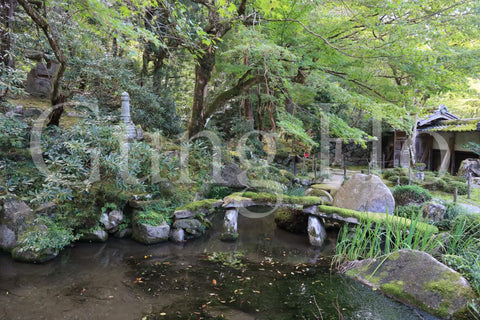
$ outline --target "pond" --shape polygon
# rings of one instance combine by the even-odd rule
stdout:
[[[108,319],[142,320],[163,319],[229,319],[233,320],[266,319],[326,319],[396,320],[425,319],[432,320],[436,318],[392,300],[342,275],[329,272],[327,257],[334,251],[335,234],[331,234],[325,247],[321,249],[310,247],[306,236],[291,234],[276,228],[272,215],[258,220],[239,216],[239,238],[234,244],[219,241],[220,220],[216,221],[213,228],[205,237],[189,242],[182,246],[171,243],[146,246],[127,240],[112,239],[103,244],[79,243],[65,250],[56,260],[40,265],[32,265],[13,262],[7,253],[0,254],[0,320],[23,319]]]

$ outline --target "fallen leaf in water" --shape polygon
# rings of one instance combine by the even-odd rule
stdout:
[[[164,312],[160,313],[160,316],[166,316],[166,314],[167,313]]]
[[[217,283],[216,279],[214,279],[213,278],[212,283],[215,287],[217,284]]]

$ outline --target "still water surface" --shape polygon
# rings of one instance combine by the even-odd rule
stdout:
[[[435,318],[392,300],[364,286],[341,275],[331,274],[325,262],[325,256],[332,254],[335,237],[333,233],[324,249],[311,248],[305,236],[291,234],[276,228],[272,216],[260,219],[239,218],[239,240],[233,244],[219,241],[219,221],[206,237],[190,242],[182,246],[169,243],[145,246],[130,240],[113,239],[103,244],[77,243],[74,247],[66,249],[56,260],[40,265],[33,265],[13,262],[7,254],[0,252],[0,320],[73,319],[90,320],[203,319],[258,320],[307,319],[408,320],[419,319],[435,320]],[[212,252],[242,252],[244,266],[238,270],[208,261]]]

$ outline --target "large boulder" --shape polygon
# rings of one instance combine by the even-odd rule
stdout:
[[[35,215],[32,209],[24,202],[13,198],[8,198],[5,202],[3,206],[3,213],[0,213],[0,224],[6,225],[10,229],[16,233],[17,235],[25,230],[29,223],[33,221]]]
[[[172,229],[169,237],[172,242],[179,243],[183,243],[185,240],[185,231],[182,229]]]
[[[400,250],[389,255],[350,263],[349,269],[346,274],[398,300],[421,309],[443,319],[469,319],[468,304],[478,297],[467,280],[458,273],[438,261],[427,253],[413,250]]]
[[[232,188],[240,188],[245,187],[246,183],[245,178],[245,171],[240,168],[239,166],[234,163],[229,163],[222,167],[220,173],[222,180],[215,182],[219,185],[223,185]]]
[[[333,206],[364,212],[376,212],[393,214],[395,206],[395,201],[390,190],[377,175],[355,174],[338,190],[334,197]]]
[[[468,173],[472,173],[473,178],[474,177],[480,177],[480,159],[474,159],[470,158],[462,161],[459,168],[458,175],[459,176],[464,176],[462,177],[468,178]]]
[[[12,252],[12,258],[17,261],[23,262],[34,263],[42,263],[53,259],[58,256],[59,252],[58,249],[48,248],[41,250],[34,250],[30,248],[26,248],[19,246],[14,248]]]
[[[427,203],[426,203],[422,210],[423,217],[427,217],[430,222],[437,222],[441,221],[444,217],[446,212],[446,208],[444,205],[431,202]]]
[[[179,219],[181,220],[176,220],[173,225],[174,228],[183,229],[199,229],[202,227],[202,223],[199,220],[195,219]]]
[[[5,225],[0,225],[0,249],[9,252],[17,245],[17,238],[15,234],[15,232],[10,229]]]
[[[169,239],[170,230],[170,226],[164,221],[161,225],[153,226],[147,224],[139,223],[134,223],[133,228],[132,238],[139,242],[146,244],[153,244],[166,241]]]
[[[113,210],[108,213],[109,214],[105,213],[101,215],[101,221],[105,228],[109,233],[114,233],[118,230],[118,226],[123,222],[124,218],[124,216],[122,212],[118,210]]]
[[[19,236],[26,230],[27,226],[32,224],[35,214],[31,208],[24,202],[13,198],[8,198],[3,205],[3,209],[0,213],[0,249],[10,252],[17,244]]]

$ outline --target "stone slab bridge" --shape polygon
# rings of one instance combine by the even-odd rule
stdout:
[[[327,235],[323,223],[323,219],[336,222],[354,224],[356,225],[369,223],[367,224],[393,225],[409,230],[411,224],[416,223],[417,230],[422,230],[430,234],[438,233],[438,228],[434,226],[421,222],[413,222],[409,219],[404,218],[383,213],[363,212],[331,206],[329,199],[322,197],[305,196],[301,197],[296,197],[278,194],[246,192],[244,193],[236,193],[224,198],[221,206],[226,209],[223,228],[222,240],[229,241],[234,241],[238,236],[237,228],[238,224],[237,221],[239,212],[245,216],[259,218],[262,214],[249,211],[248,208],[261,206],[273,208],[272,210],[263,215],[268,215],[278,208],[285,207],[300,209],[309,216],[307,231],[310,244],[314,246],[322,246]]]

